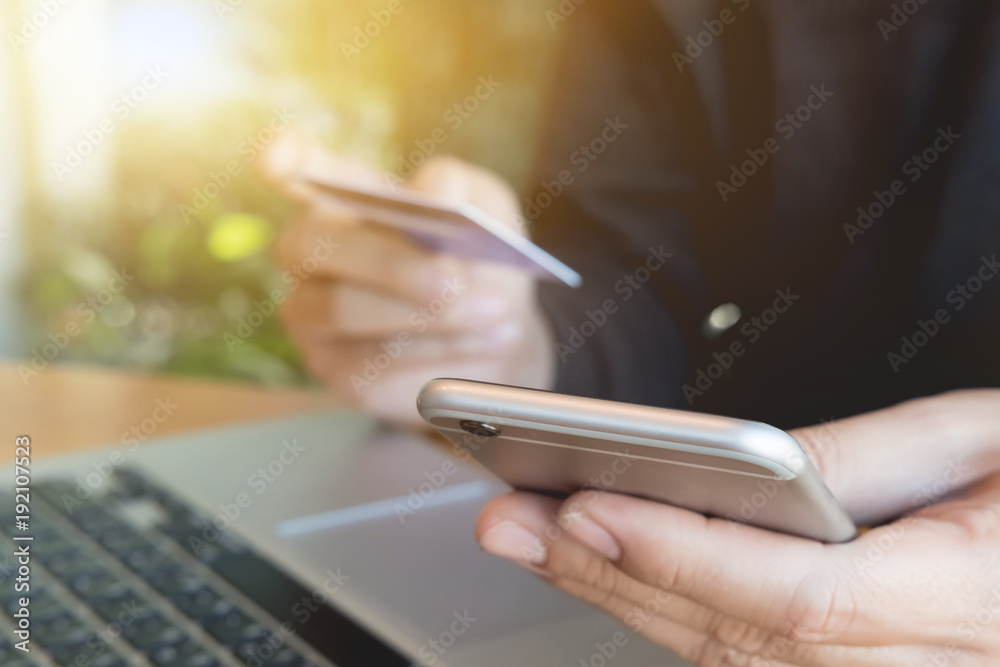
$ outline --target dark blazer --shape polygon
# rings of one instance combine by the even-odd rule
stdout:
[[[589,0],[552,23],[562,39],[537,166],[536,188],[525,204],[535,239],[585,276],[579,291],[546,283],[539,292],[557,343],[558,391],[754,418],[788,427],[839,417],[954,388],[1000,385],[1000,3],[990,1],[848,0]]]

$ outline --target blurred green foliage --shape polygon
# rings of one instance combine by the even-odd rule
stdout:
[[[243,151],[249,138],[268,139],[263,131],[280,106],[292,109],[297,127],[331,149],[369,160],[391,173],[411,164],[414,149],[438,128],[446,129],[448,140],[436,150],[492,167],[520,189],[526,178],[555,34],[544,13],[554,3],[535,0],[401,0],[401,11],[367,43],[359,35],[388,4],[386,0],[295,0],[284,3],[243,1],[225,19],[232,36],[229,54],[251,81],[247,93],[193,107],[181,118],[136,113],[117,131],[113,173],[107,189],[67,210],[38,209],[30,224],[42,237],[24,284],[25,300],[35,320],[33,355],[79,317],[79,305],[100,291],[113,268],[136,277],[69,341],[59,358],[176,373],[246,379],[271,384],[307,384],[298,352],[284,334],[279,317],[266,307],[273,290],[285,288],[270,253],[270,244],[297,209],[263,182],[255,169],[256,151]],[[497,91],[456,127],[444,120],[447,109],[472,93],[482,75],[501,83]],[[234,159],[241,169],[235,177],[224,173]]]

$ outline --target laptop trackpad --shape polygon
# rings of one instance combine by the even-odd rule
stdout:
[[[341,574],[342,583],[336,598],[369,623],[385,624],[384,629],[406,633],[400,640],[426,664],[511,665],[578,664],[622,630],[615,622],[557,591],[515,565],[480,551],[474,540],[473,527],[482,505],[507,488],[472,466],[455,459],[447,449],[416,444],[411,438],[408,443],[372,442],[365,455],[381,459],[389,448],[401,447],[395,458],[409,462],[384,471],[383,481],[392,480],[396,496],[284,520],[274,528],[286,552],[294,552],[299,567],[314,572]],[[669,654],[628,632],[628,645],[616,648],[616,665],[670,664]]]
[[[418,637],[434,638],[457,621],[466,639],[503,635],[572,613],[576,605],[515,566],[480,551],[474,539],[473,528],[478,512],[489,499],[507,490],[505,486],[474,467],[454,457],[448,448],[433,446],[414,437],[400,438],[384,434],[350,457],[353,478],[368,477],[368,486],[357,486],[350,493],[358,502],[345,505],[345,489],[325,492],[327,503],[314,496],[313,507],[332,507],[279,521],[272,528],[286,554],[293,553],[299,566],[314,572],[337,571],[345,575],[344,592],[347,598],[363,598],[365,607],[377,607],[413,628]],[[371,488],[372,478],[359,473],[377,467],[377,491]]]

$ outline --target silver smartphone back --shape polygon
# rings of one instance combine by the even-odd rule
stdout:
[[[563,395],[549,392],[455,379],[436,379],[425,384],[416,403],[421,416],[445,437],[514,488],[563,497],[582,489],[593,488],[659,501],[708,515],[830,543],[849,541],[857,535],[856,527],[840,506],[797,441],[785,432],[766,424],[710,415]]]

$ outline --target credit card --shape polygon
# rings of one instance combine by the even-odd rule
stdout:
[[[385,191],[361,188],[356,185],[308,176],[299,176],[300,180],[353,211],[366,223],[382,226],[405,234],[416,244],[429,250],[461,257],[496,262],[520,268],[541,279],[562,282],[571,287],[579,287],[583,280],[578,273],[520,234],[474,205],[462,203],[448,204],[417,192],[400,189]]]

